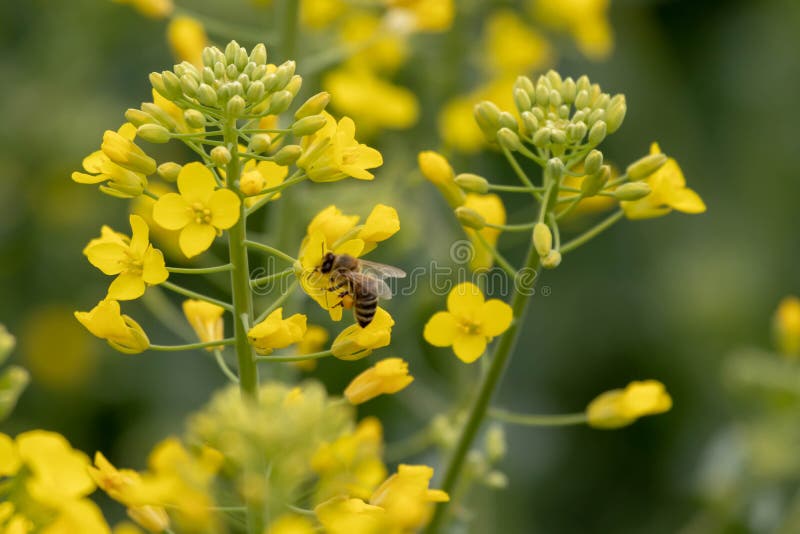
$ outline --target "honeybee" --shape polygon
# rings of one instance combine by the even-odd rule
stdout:
[[[375,315],[379,299],[389,300],[392,296],[391,288],[382,278],[403,278],[407,275],[403,270],[391,266],[356,258],[347,254],[335,254],[328,251],[323,257],[319,270],[323,274],[329,275],[332,283],[328,291],[339,291],[337,295],[342,299],[338,305],[347,308],[353,307],[354,316],[359,325],[363,328],[370,324]]]

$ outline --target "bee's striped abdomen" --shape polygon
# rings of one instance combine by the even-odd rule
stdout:
[[[353,295],[354,299],[354,315],[359,325],[363,328],[369,325],[373,319],[378,305],[378,296],[370,292],[361,290],[361,288],[357,288]]]

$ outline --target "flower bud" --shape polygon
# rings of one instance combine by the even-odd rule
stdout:
[[[293,97],[298,94],[302,86],[302,77],[298,75],[294,75],[289,82],[283,89],[287,91],[293,95]]]
[[[151,116],[160,124],[170,131],[174,131],[176,129],[177,125],[172,117],[160,107],[153,103],[147,102],[141,104],[142,111],[143,111]]]
[[[565,104],[569,105],[573,103],[576,97],[577,91],[576,85],[574,81],[571,77],[567,77],[563,82],[560,90],[562,98]]]
[[[519,151],[522,147],[522,145],[518,135],[508,128],[504,127],[496,133],[498,143],[503,147],[511,151]]]
[[[230,65],[235,63],[236,57],[239,50],[240,46],[234,39],[227,44],[224,52],[224,56],[226,64]]]
[[[448,204],[453,208],[460,206],[465,202],[466,196],[463,190],[455,184],[454,177],[454,171],[446,158],[434,151],[423,151],[418,154],[418,165],[424,177],[429,181],[434,184],[444,197]]]
[[[597,146],[605,139],[607,131],[606,123],[601,120],[597,120],[591,128],[589,132],[588,141],[591,146]]]
[[[589,127],[593,126],[596,122],[605,118],[605,110],[601,109],[594,109],[588,116],[586,122]]]
[[[562,145],[566,144],[567,140],[567,133],[563,130],[558,128],[554,128],[551,132],[550,138],[550,142],[555,145]]]
[[[570,138],[575,142],[579,142],[586,136],[588,129],[587,125],[583,121],[579,121],[571,125],[568,128],[572,127]]]
[[[242,87],[245,92],[245,94],[250,86],[251,82],[251,81],[248,75],[243,73],[238,76],[236,80]]]
[[[513,92],[513,96],[515,104],[520,113],[531,109],[532,105],[530,97],[527,92],[520,88],[516,88]]]
[[[201,112],[195,109],[188,109],[183,112],[184,119],[189,127],[194,128],[204,128],[206,121],[205,115]]]
[[[652,189],[646,182],[631,182],[622,185],[614,190],[614,195],[618,200],[625,201],[633,201],[638,200],[647,196],[651,193]]]
[[[159,165],[157,169],[158,175],[163,179],[169,182],[175,182],[183,166],[175,162],[166,162]]]
[[[588,92],[584,90],[580,90],[577,94],[574,103],[576,109],[581,110],[589,105],[589,96]]]
[[[137,127],[146,124],[154,122],[154,118],[148,114],[138,109],[133,108],[129,108],[124,115],[127,121],[131,123]]]
[[[547,224],[540,222],[534,226],[533,235],[533,241],[535,249],[540,257],[546,257],[552,249],[553,236],[550,229]]]
[[[639,159],[628,166],[626,170],[628,177],[631,181],[643,180],[658,170],[667,162],[668,158],[665,154],[661,153],[656,154],[650,154]]]
[[[536,131],[533,136],[533,141],[534,145],[540,148],[544,147],[550,143],[550,138],[552,131],[549,127],[544,127]]]
[[[156,163],[154,159],[150,157],[138,146],[132,141],[114,131],[109,130],[104,133],[101,148],[102,152],[112,161],[118,165],[128,170],[146,175],[153,174],[156,169]]]
[[[536,91],[536,105],[540,107],[547,108],[550,104],[550,89],[546,85],[539,83],[541,84],[537,84]]]
[[[606,119],[605,119],[608,129],[608,133],[613,133],[619,129],[625,117],[627,111],[625,96],[619,93],[612,98],[606,111]]]
[[[262,65],[266,64],[268,55],[267,54],[267,49],[263,43],[259,43],[252,49],[250,54],[249,59],[257,65]]]
[[[559,118],[564,119],[568,119],[570,112],[570,108],[567,104],[562,104],[558,109],[558,114]]]
[[[545,169],[546,176],[551,180],[556,181],[560,181],[562,177],[564,169],[564,165],[560,158],[552,158],[547,161]]]
[[[246,195],[255,195],[263,190],[266,182],[264,178],[258,170],[245,172],[242,176],[239,182],[239,188],[242,193]]]
[[[201,83],[198,88],[196,97],[200,103],[206,106],[212,107],[216,106],[218,101],[218,97],[216,92],[211,86],[206,83]]]
[[[327,121],[326,116],[320,114],[307,116],[296,121],[291,127],[292,134],[297,137],[311,135],[319,130],[326,125]]]
[[[201,55],[202,62],[205,67],[212,67],[216,61],[216,58],[213,47],[205,47],[202,52]]]
[[[560,265],[562,258],[562,256],[560,252],[556,250],[551,250],[549,254],[540,260],[542,267],[546,269],[554,269]]]
[[[195,78],[185,75],[180,78],[181,88],[182,92],[186,95],[190,97],[195,97],[199,86],[199,82]]]
[[[603,154],[599,150],[593,149],[589,153],[584,160],[583,170],[586,175],[591,175],[596,173],[600,168],[603,163]]]
[[[181,86],[180,80],[174,72],[170,71],[162,71],[162,80],[171,100],[175,100],[179,98],[184,94]]]
[[[151,143],[160,144],[166,143],[170,140],[171,136],[170,132],[163,126],[159,124],[144,124],[137,129],[137,136]]]
[[[238,95],[235,95],[231,97],[226,106],[226,113],[228,117],[237,117],[241,116],[244,112],[246,105],[245,99]]]
[[[554,89],[550,91],[549,100],[549,105],[557,108],[561,106],[562,100],[561,93]]]
[[[245,67],[249,61],[249,57],[245,48],[244,47],[240,47],[236,54],[235,63],[236,68],[241,72]]]
[[[267,152],[270,148],[272,144],[272,140],[269,134],[264,133],[260,133],[252,136],[250,144],[250,150],[255,153],[262,153]]]
[[[539,121],[531,111],[526,111],[521,114],[522,123],[525,130],[531,135],[537,131],[539,127]]]
[[[152,72],[149,76],[149,80],[153,88],[160,94],[169,100],[172,100],[172,98],[167,90],[165,85],[161,74],[156,72]]]
[[[489,192],[489,182],[484,178],[478,175],[469,173],[463,173],[455,176],[455,183],[464,190],[468,192],[472,192],[482,194]]]
[[[277,115],[287,110],[291,104],[294,97],[294,95],[288,91],[280,91],[273,94],[270,99],[270,103],[268,109],[268,114]]]
[[[489,101],[482,101],[474,107],[474,114],[477,124],[487,137],[494,138],[498,128],[500,112],[499,108],[493,103]]]
[[[324,111],[330,101],[330,94],[324,91],[314,95],[306,100],[296,111],[294,117],[299,120],[308,116],[320,114]]]
[[[222,167],[228,164],[231,160],[232,156],[228,148],[224,146],[216,146],[211,150],[210,155],[212,161],[217,167]]]
[[[247,90],[246,96],[248,101],[252,104],[257,104],[264,99],[265,91],[264,84],[259,80],[251,83]]]
[[[201,73],[200,82],[205,83],[209,85],[214,85],[216,81],[216,77],[211,67],[204,67]]]
[[[298,145],[286,145],[273,155],[273,161],[277,164],[283,166],[287,166],[292,164],[298,160],[302,154],[302,148]]]
[[[486,222],[483,216],[473,209],[463,206],[459,206],[454,210],[457,218],[464,227],[480,230],[484,228],[486,224]]]
[[[230,64],[225,67],[225,75],[227,79],[231,80],[235,80],[238,76],[239,72],[238,69],[235,64]]]
[[[610,178],[610,168],[606,165],[602,165],[598,171],[585,177],[581,183],[581,195],[584,197],[590,197],[594,196],[601,191]]]
[[[353,379],[344,391],[344,396],[353,405],[361,404],[382,394],[394,394],[405,388],[413,381],[413,377],[408,373],[408,364],[400,358],[387,358],[380,361]]]
[[[591,83],[587,75],[582,75],[577,81],[576,86],[578,91],[586,91],[588,96],[588,93],[591,88]],[[586,107],[584,106],[575,106],[578,107]]]
[[[264,84],[266,92],[273,92],[278,90],[278,79],[276,74],[273,72],[264,76],[262,80]]]
[[[170,525],[169,517],[165,509],[159,506],[146,505],[144,506],[132,506],[127,509],[128,516],[136,523],[150,532],[164,532]]]
[[[518,132],[518,124],[515,117],[511,113],[503,111],[500,114],[498,118],[498,126],[501,128],[507,128],[514,132]]]
[[[530,101],[531,99],[531,95],[535,95],[535,88],[533,83],[529,77],[525,76],[518,76],[515,81],[514,86],[515,90],[520,89],[527,93]]]

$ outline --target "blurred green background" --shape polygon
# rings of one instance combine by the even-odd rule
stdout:
[[[652,139],[680,162],[689,183],[707,202],[708,213],[697,216],[675,214],[651,221],[625,222],[566,258],[559,269],[541,278],[550,295],[536,295],[522,341],[494,404],[517,411],[547,413],[579,411],[598,393],[644,377],[662,380],[674,397],[673,411],[620,430],[508,428],[509,454],[500,467],[511,477],[507,491],[477,490],[471,502],[478,514],[472,532],[677,532],[693,524],[706,505],[696,486],[710,438],[738,417],[720,374],[725,356],[742,345],[769,346],[769,319],[781,296],[800,291],[798,221],[797,97],[800,92],[800,4],[794,0],[733,1],[709,0],[641,1],[612,1],[615,51],[607,61],[589,62],[566,40],[557,42],[560,73],[576,77],[586,73],[607,92],[627,94],[628,114],[623,128],[605,143],[605,156],[622,166],[646,153]],[[72,316],[73,309],[89,310],[104,293],[108,279],[90,266],[80,252],[104,223],[127,232],[127,204],[69,180],[84,156],[98,148],[103,130],[119,127],[124,110],[150,98],[146,74],[174,63],[164,39],[164,23],[142,18],[126,7],[103,1],[0,3],[0,170],[0,319],[19,340],[14,360],[30,369],[34,379],[13,416],[0,429],[12,435],[30,428],[56,429],[85,451],[104,450],[115,463],[141,468],[151,446],[163,436],[181,431],[183,417],[203,404],[224,379],[206,353],[151,353],[125,357],[85,333]],[[364,214],[378,200],[399,208],[402,232],[372,258],[411,269],[435,259],[449,263],[449,245],[462,234],[435,189],[415,172],[417,151],[439,148],[434,119],[440,102],[433,91],[423,96],[421,121],[412,131],[385,134],[375,141],[387,160],[374,184],[336,184],[324,196],[300,187],[285,196],[296,226],[283,233],[287,243],[297,243],[314,211],[334,199],[345,210]],[[418,381],[407,394],[370,403],[361,413],[380,413],[390,443],[426,425],[432,411],[463,395],[479,369],[460,365],[448,350],[431,348],[420,339],[426,318],[444,305],[444,298],[424,289],[414,296],[395,299],[388,307],[398,320],[391,352],[409,359]],[[369,362],[325,362],[314,373],[336,393]],[[510,172],[496,155],[452,158],[457,171],[477,169],[511,184]],[[156,343],[176,341],[139,302],[126,307]],[[406,66],[400,78],[421,85],[436,55]],[[743,520],[701,526],[699,532],[751,532],[760,528]],[[230,14],[232,19],[269,20],[267,13],[248,5]],[[499,243],[510,259],[522,253],[513,236]],[[418,48],[445,46],[446,36],[425,36]],[[109,517],[120,516],[119,508],[109,506]],[[510,215],[523,208],[510,203]]]

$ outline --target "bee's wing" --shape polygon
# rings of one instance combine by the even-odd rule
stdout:
[[[354,284],[358,284],[360,286],[366,291],[376,295],[379,299],[388,300],[392,298],[392,292],[390,287],[383,280],[364,272],[348,271],[346,275]]]
[[[384,264],[361,259],[359,260],[361,267],[373,271],[378,274],[383,278],[402,278],[406,277],[406,272],[399,268]]]

